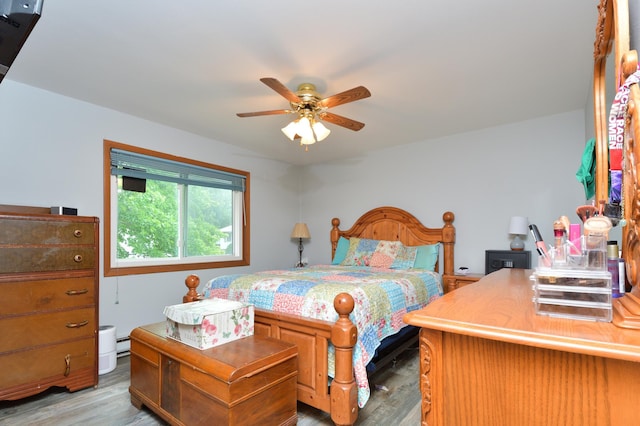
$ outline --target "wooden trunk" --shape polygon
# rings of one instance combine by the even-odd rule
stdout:
[[[132,404],[140,409],[143,404],[172,424],[185,425],[292,425],[297,423],[296,381],[297,373],[297,348],[292,344],[261,336],[251,336],[209,349],[200,350],[165,337],[165,322],[134,329],[131,334],[131,385],[129,389]]]

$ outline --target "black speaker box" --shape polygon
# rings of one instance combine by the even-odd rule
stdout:
[[[124,176],[122,178],[122,188],[125,190],[144,193],[146,190],[146,179],[137,178]]]
[[[58,215],[72,215],[77,216],[78,212],[77,208],[64,207],[60,206],[52,206],[51,209],[51,214]]]

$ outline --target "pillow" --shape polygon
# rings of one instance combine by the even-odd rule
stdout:
[[[371,258],[377,246],[379,241],[375,240],[354,237],[349,239],[349,248],[344,260],[339,264],[345,266],[368,266]]]
[[[439,257],[439,250],[440,242],[435,244],[429,245],[417,246],[417,251],[416,256],[413,267],[419,269],[425,269],[433,271],[436,263]]]
[[[338,241],[337,244],[333,259],[331,265],[340,265],[345,258],[350,244],[348,239],[341,236]]]
[[[407,270],[413,268],[415,261],[417,253],[417,247],[408,247],[403,245],[398,252],[391,266],[391,269],[398,269]]]
[[[390,268],[403,244],[399,241],[390,241],[380,240],[374,252],[371,257],[370,261],[369,266],[373,267],[386,268],[386,269]]]

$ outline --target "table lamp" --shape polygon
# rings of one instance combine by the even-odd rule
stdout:
[[[310,234],[306,223],[296,223],[293,229],[291,234],[291,238],[297,238],[299,241],[299,249],[298,247],[299,255],[299,261],[296,267],[302,267],[304,266],[302,262],[303,245],[302,240],[305,239],[310,239]]]
[[[509,228],[509,233],[514,235],[513,239],[510,246],[511,250],[518,251],[524,250],[524,242],[521,236],[526,236],[529,231],[528,226],[529,224],[528,217],[515,216],[511,218]]]

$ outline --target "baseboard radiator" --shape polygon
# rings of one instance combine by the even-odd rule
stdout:
[[[117,349],[117,357],[129,356],[130,354],[130,338],[127,336],[123,337],[120,337],[116,339]]]

